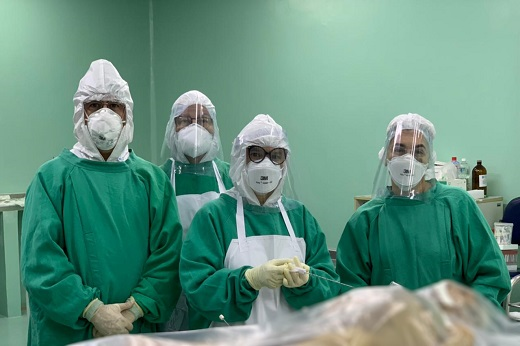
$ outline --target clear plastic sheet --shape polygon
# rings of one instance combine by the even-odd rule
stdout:
[[[250,345],[250,340],[260,340],[262,333],[259,325],[245,325],[243,326],[237,326],[213,328],[200,330],[146,334],[134,335],[118,335],[101,338],[73,344],[71,345],[80,346],[205,346],[209,345],[216,346],[239,345],[243,346]]]
[[[80,345],[140,345],[155,346],[206,345],[250,345],[254,346],[289,345],[299,346],[330,345],[353,345],[357,346],[388,345],[433,345],[452,346],[488,345],[515,346],[520,345],[520,323],[512,321],[499,309],[478,293],[460,284],[450,281],[443,281],[413,292],[397,285],[358,288],[326,302],[278,317],[265,326],[250,326],[215,328],[206,330],[171,333],[162,333],[137,336],[121,336],[98,339]],[[135,338],[139,338],[139,343],[134,343]],[[122,342],[116,343],[118,337]]]

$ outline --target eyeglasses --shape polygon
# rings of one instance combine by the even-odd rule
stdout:
[[[185,127],[190,125],[195,122],[199,125],[205,127],[209,126],[213,124],[213,120],[210,116],[202,115],[204,116],[194,118],[187,116],[179,116],[174,119],[177,127]]]
[[[85,103],[84,106],[85,111],[89,114],[97,111],[101,109],[106,107],[119,114],[124,113],[125,109],[125,105],[122,103],[117,102],[113,101],[90,101],[92,102]]]
[[[273,149],[269,152],[263,148],[259,146],[248,146],[248,156],[251,161],[255,163],[259,163],[263,161],[266,156],[270,156],[269,157],[273,164],[278,165],[282,164],[286,159],[287,150],[283,148],[277,148]]]
[[[401,156],[407,154],[414,156],[414,158],[421,162],[428,159],[428,150],[425,145],[421,144],[416,145],[411,148],[407,148],[405,144],[397,143],[391,148],[390,147],[390,152],[392,157]]]

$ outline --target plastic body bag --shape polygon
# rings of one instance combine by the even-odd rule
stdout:
[[[218,328],[176,333],[164,333],[135,336],[118,336],[101,339],[80,345],[138,345],[130,342],[134,338],[141,338],[139,345],[177,346],[182,345],[257,345],[261,346],[282,345],[306,346],[315,345],[353,345],[358,346],[399,345],[474,346],[486,345],[517,346],[520,341],[520,325],[508,319],[505,314],[477,292],[455,282],[446,280],[416,291],[410,291],[397,285],[358,288],[328,301],[284,315],[279,315],[267,325],[262,325]],[[126,342],[115,342],[122,339]]]

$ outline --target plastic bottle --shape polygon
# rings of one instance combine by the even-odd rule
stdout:
[[[486,168],[482,165],[482,160],[477,160],[477,165],[473,168],[472,173],[472,189],[474,190],[479,189],[484,191],[484,196],[487,196],[487,172]]]
[[[470,168],[468,163],[466,160],[466,158],[462,158],[460,162],[460,164],[458,176],[459,179],[464,179],[466,183],[466,189],[468,189],[470,177]]]
[[[451,163],[456,167],[457,171],[457,176],[458,176],[460,169],[460,164],[458,160],[457,162],[457,157],[452,157]]]

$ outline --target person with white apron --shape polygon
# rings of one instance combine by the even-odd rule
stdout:
[[[173,104],[165,135],[163,150],[168,152],[170,158],[160,167],[169,176],[176,195],[180,220],[183,228],[183,238],[185,238],[195,213],[207,202],[218,198],[220,194],[232,187],[232,182],[229,176],[229,163],[222,160],[221,146],[215,108],[209,98],[199,91],[193,90],[181,95]],[[181,294],[176,307],[170,319],[163,327],[163,331],[172,331],[187,330],[189,322],[188,309],[185,295]]]
[[[316,220],[301,202],[282,196],[282,191],[291,193],[288,177],[290,150],[285,132],[270,116],[261,114],[253,119],[234,140],[231,156],[230,174],[234,187],[202,207],[194,218],[183,245],[180,268],[182,285],[190,306],[190,330],[217,326],[265,323],[274,316],[317,303],[336,296],[339,290],[338,285],[310,275],[309,272],[334,280],[338,279],[326,245],[326,239]],[[296,272],[295,267],[300,267],[301,272]]]

